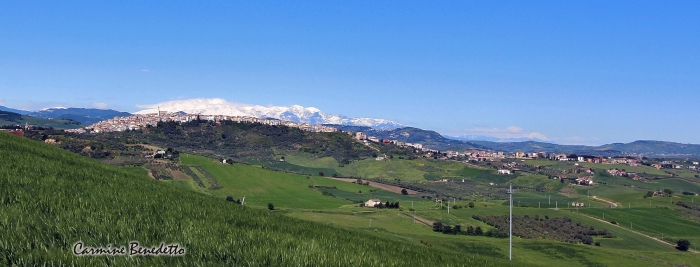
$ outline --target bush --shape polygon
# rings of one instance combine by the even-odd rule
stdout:
[[[274,206],[273,203],[268,203],[268,209],[270,210],[274,210]]]
[[[595,246],[599,246],[598,247],[600,246],[600,242],[595,242]]]
[[[613,220],[609,222],[612,224],[616,225],[619,224],[615,221]]]
[[[690,243],[689,241],[685,239],[682,239],[677,242],[677,249],[683,251],[688,251],[689,247],[690,247]]]

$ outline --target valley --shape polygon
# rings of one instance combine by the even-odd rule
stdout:
[[[694,195],[680,193],[700,191],[693,172],[673,169],[659,169],[644,165],[633,166],[557,160],[504,158],[498,161],[467,161],[433,156],[422,151],[392,144],[374,143],[364,144],[344,133],[313,133],[277,126],[223,122],[219,125],[203,121],[198,123],[162,125],[137,131],[78,134],[55,130],[26,131],[22,143],[26,152],[39,147],[68,159],[84,161],[127,177],[172,191],[168,193],[202,200],[252,212],[271,213],[277,220],[319,224],[316,228],[341,229],[393,244],[454,256],[472,258],[477,266],[504,265],[508,254],[508,239],[496,236],[504,231],[475,218],[479,217],[508,215],[507,185],[512,183],[516,189],[513,212],[515,216],[537,217],[543,220],[569,220],[610,233],[605,236],[593,236],[589,244],[557,241],[546,238],[514,237],[514,262],[519,266],[545,266],[565,264],[569,266],[647,266],[651,259],[656,265],[689,266],[700,264],[696,256],[700,225],[693,210],[674,204],[678,202],[694,202]],[[610,175],[608,170],[623,169],[640,174],[643,179]],[[673,247],[679,239],[690,240],[690,252],[681,252]],[[363,207],[369,199],[377,199],[384,208]],[[663,189],[671,190],[670,196],[646,196]],[[588,177],[594,184],[579,186],[577,177]],[[197,215],[179,212],[166,215],[175,218]],[[360,265],[367,264],[371,256],[366,255],[356,259]],[[265,256],[253,253],[248,260],[264,260]],[[476,227],[483,231],[478,234],[466,231]],[[203,244],[189,243],[188,246],[202,248]],[[32,216],[27,211],[6,210]],[[208,227],[197,230],[208,232],[215,228]],[[499,174],[500,170],[509,170],[511,174]],[[292,262],[301,259],[293,257],[285,260]],[[257,228],[240,227],[240,231]],[[196,252],[192,257],[202,260]]]

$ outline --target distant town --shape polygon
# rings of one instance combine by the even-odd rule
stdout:
[[[362,132],[345,132],[358,141],[368,145],[372,142],[376,143],[393,144],[402,147],[410,147],[423,152],[425,157],[432,157],[436,159],[455,160],[466,162],[497,162],[507,159],[545,159],[555,161],[561,161],[584,162],[600,164],[619,164],[634,167],[643,164],[659,169],[686,169],[694,171],[700,170],[697,161],[685,166],[676,162],[667,160],[648,164],[642,156],[632,155],[617,158],[557,153],[535,152],[516,152],[510,153],[499,151],[491,151],[475,149],[460,151],[451,150],[443,151],[427,148],[423,144],[417,143],[402,142],[398,140],[383,139],[373,136],[369,136]],[[268,125],[278,125],[297,128],[311,132],[340,132],[337,128],[321,125],[317,125],[270,118],[262,118],[245,116],[207,115],[160,111],[158,113],[133,115],[104,120],[83,128],[71,129],[65,131],[81,134],[136,130],[147,127],[156,127],[159,122],[179,122],[183,123],[198,120],[205,120],[220,123],[227,120],[242,123],[258,123]],[[623,169],[611,169],[607,171],[609,175],[635,178],[635,174],[628,172]],[[503,168],[498,170],[498,174],[511,174],[511,170],[515,169],[516,163],[503,164]],[[378,156],[375,160],[384,160],[386,157]],[[592,181],[579,181],[579,183],[592,183]]]

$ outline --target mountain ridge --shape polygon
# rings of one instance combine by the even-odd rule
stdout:
[[[375,130],[368,127],[363,127],[336,125],[326,125],[345,131],[362,132],[369,136],[373,136],[383,139],[389,139],[412,143],[421,143],[424,147],[443,151],[448,150],[482,149],[486,150],[510,152],[539,152],[607,156],[617,156],[629,154],[635,154],[653,156],[667,156],[671,157],[684,156],[700,156],[700,144],[686,144],[674,142],[650,140],[639,140],[628,143],[615,143],[598,146],[574,145],[563,145],[537,141],[505,142],[483,141],[467,141],[450,139],[434,131],[420,129],[413,127],[407,127],[388,130]]]
[[[298,105],[293,105],[288,107],[282,106],[266,106],[234,103],[218,98],[202,99],[178,100],[151,105],[144,105],[138,106],[144,109],[134,114],[151,114],[159,111],[178,112],[180,111],[191,114],[214,115],[247,116],[265,118],[272,118],[302,123],[319,124],[340,124],[354,126],[368,126],[380,129],[391,129],[405,126],[405,125],[392,121],[384,119],[349,117],[343,115],[331,114],[326,113],[315,107],[305,107]]]

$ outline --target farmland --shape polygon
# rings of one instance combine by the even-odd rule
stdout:
[[[381,265],[500,266],[509,264],[505,260],[468,253],[460,253],[432,248],[413,243],[399,242],[382,234],[341,228],[293,218],[274,212],[245,207],[189,190],[183,189],[36,142],[0,133],[0,235],[0,264],[13,266],[62,265],[185,265],[189,266],[274,265],[341,265],[374,266]],[[93,246],[121,244],[134,240],[150,245],[160,242],[177,243],[188,249],[186,255],[179,257],[74,257],[70,247],[79,240]],[[519,261],[518,266],[528,265]]]
[[[78,162],[101,171],[70,173],[86,181],[97,173],[114,173],[108,181],[100,180],[99,190],[95,185],[84,190],[99,191],[111,200],[109,188],[122,188],[108,183],[144,183],[124,188],[139,187],[151,193],[146,197],[127,190],[124,194],[135,194],[136,199],[152,199],[156,195],[173,197],[165,200],[170,210],[159,211],[145,203],[138,207],[156,215],[162,224],[178,226],[170,218],[201,225],[176,235],[156,231],[158,236],[189,240],[188,246],[216,252],[220,260],[228,254],[230,243],[224,242],[217,246],[196,244],[197,239],[216,243],[220,235],[236,237],[245,233],[259,233],[260,238],[270,238],[275,241],[255,241],[260,243],[275,242],[281,244],[271,247],[282,254],[283,246],[296,246],[296,242],[284,239],[290,232],[278,233],[269,229],[292,223],[311,224],[303,227],[336,229],[347,235],[362,236],[404,246],[446,253],[446,265],[462,253],[479,265],[504,263],[508,253],[507,239],[482,236],[453,235],[434,232],[431,225],[434,221],[449,225],[478,226],[486,230],[494,227],[474,219],[473,215],[500,216],[508,214],[508,202],[504,200],[504,187],[510,182],[517,188],[514,198],[514,213],[520,216],[567,217],[576,222],[613,232],[613,237],[593,237],[601,246],[563,243],[551,240],[514,238],[515,265],[617,266],[646,266],[650,261],[664,265],[700,265],[695,255],[676,251],[673,247],[651,239],[639,233],[655,236],[670,227],[676,227],[665,235],[667,240],[682,238],[692,241],[690,246],[699,244],[700,240],[696,234],[698,225],[674,210],[673,201],[694,201],[691,197],[679,195],[682,191],[696,190],[697,184],[679,178],[663,177],[647,182],[596,174],[594,186],[574,186],[565,181],[530,171],[519,171],[511,175],[497,175],[494,166],[483,164],[479,166],[430,158],[406,159],[399,156],[379,161],[372,158],[341,164],[333,157],[317,157],[305,152],[279,151],[274,163],[248,159],[248,164],[222,164],[219,159],[192,154],[180,154],[179,158],[154,165],[122,167],[112,167],[38,143],[19,144],[34,152],[32,146],[39,146],[61,158],[55,164]],[[333,175],[365,177],[397,186],[410,186],[424,190],[415,195],[401,195],[370,186],[336,180],[320,176],[321,171],[327,176]],[[359,204],[371,198],[401,203],[398,209],[379,209],[363,208]],[[156,238],[143,233],[124,230],[125,234],[109,235],[109,240],[141,239],[145,242]],[[227,215],[249,212],[251,216],[269,216],[250,227]],[[259,262],[263,265],[276,265],[263,252],[253,249],[243,262]],[[676,192],[673,197],[643,198],[649,189],[669,188]],[[157,166],[176,166],[156,176],[181,177],[155,181],[147,176]],[[570,172],[571,164],[548,161],[544,168]],[[357,258],[342,256],[361,265],[375,265],[371,254]],[[602,216],[603,211],[607,222],[610,216],[618,217],[621,228],[594,219]],[[38,262],[52,262],[69,257],[57,251]],[[91,239],[59,230],[60,234],[101,243],[106,239]],[[203,253],[182,258],[191,262],[202,262]],[[137,216],[131,208],[117,208],[110,206],[129,216]],[[239,201],[245,198],[245,207],[226,201],[227,196]],[[305,258],[289,255],[282,259],[297,263]],[[311,262],[332,262],[338,258],[312,258]],[[587,208],[571,208],[571,202],[584,202]],[[400,260],[389,258],[386,265],[402,265]],[[627,222],[633,222],[636,233],[624,229]],[[314,246],[314,238],[299,241]],[[275,211],[267,211],[268,203],[273,203]],[[9,211],[19,214],[29,214],[27,210]],[[133,221],[116,221],[126,227]],[[66,210],[71,206],[70,201],[60,206]],[[146,226],[151,232],[156,226],[152,223]],[[244,225],[229,230],[226,225]],[[341,255],[324,250],[316,250],[331,255]],[[206,214],[197,212],[206,206]],[[29,250],[22,255],[36,255]],[[71,218],[58,218],[59,223]],[[108,230],[86,224],[101,231]],[[204,236],[193,238],[194,232]],[[178,168],[182,175],[173,175]],[[606,201],[615,201],[616,208]],[[270,228],[262,221],[271,221]],[[99,217],[100,221],[114,218]],[[48,227],[37,225],[36,230]],[[437,182],[446,178],[451,182]],[[195,199],[194,203],[181,201]],[[112,205],[124,205],[118,201]],[[54,166],[53,171],[62,169]]]

